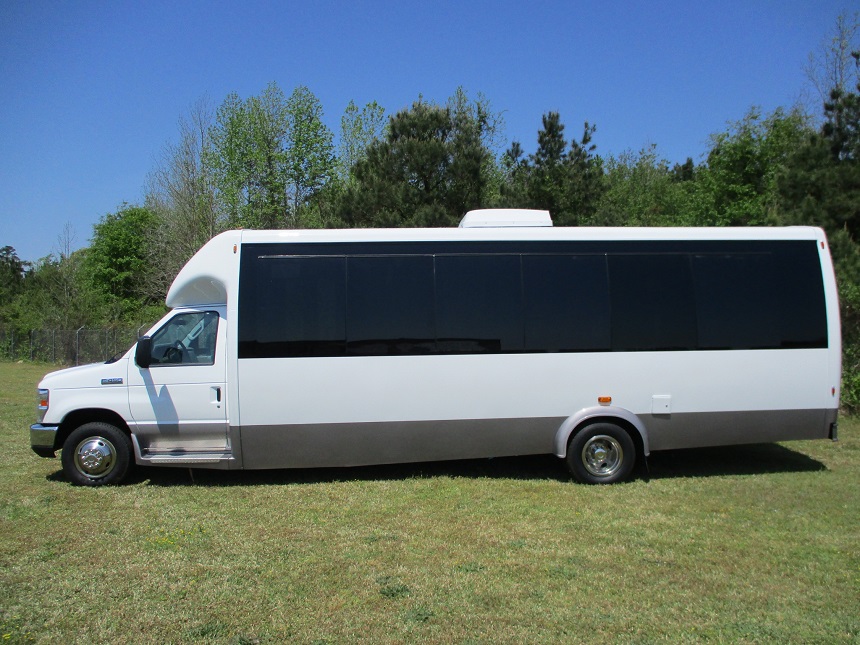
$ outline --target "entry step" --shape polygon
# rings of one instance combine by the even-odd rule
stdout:
[[[141,455],[142,461],[149,464],[156,465],[195,465],[218,464],[235,460],[232,452],[223,452],[215,453],[211,452],[199,453],[185,452],[153,453],[149,452]]]

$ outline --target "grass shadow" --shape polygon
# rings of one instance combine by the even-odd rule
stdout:
[[[127,481],[131,484],[147,483],[152,486],[180,486],[191,485],[220,487],[258,485],[310,484],[357,481],[402,480],[442,477],[461,478],[482,478],[557,481],[569,481],[570,477],[562,461],[551,455],[427,462],[335,468],[282,469],[234,471],[148,467],[138,467]]]
[[[805,472],[826,470],[826,465],[804,454],[777,444],[772,443],[662,451],[653,453],[648,460],[650,479],[667,479],[683,477],[735,476],[776,473]]]
[[[528,456],[334,468],[251,470],[232,471],[162,467],[136,467],[126,481],[127,485],[146,485],[164,487],[187,486],[224,487],[311,484],[356,481],[403,480],[441,477],[478,479],[483,478],[566,482],[572,480],[563,461],[551,455]],[[648,460],[648,472],[644,473],[640,467],[634,475],[635,479],[662,479],[821,471],[827,469],[822,463],[804,454],[777,444],[752,444],[748,445],[661,451],[653,453]],[[60,469],[46,476],[49,481],[67,481]]]

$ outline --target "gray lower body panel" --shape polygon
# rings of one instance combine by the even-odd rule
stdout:
[[[338,424],[323,424],[241,427],[241,441],[244,467],[249,469],[282,468],[330,467],[494,457],[552,453],[554,437],[564,418],[527,418],[523,419],[496,419]]]
[[[561,417],[361,423],[349,424],[313,424],[243,427],[239,429],[242,464],[247,469],[334,467],[510,456],[553,453],[555,436],[565,419]],[[828,438],[831,425],[836,419],[836,409],[716,412],[639,416],[648,434],[651,451],[673,449]]]
[[[695,413],[663,415],[644,415],[640,417],[648,432],[651,451],[785,441],[829,438],[830,426],[836,419],[837,410],[821,409],[806,410],[787,410]]]

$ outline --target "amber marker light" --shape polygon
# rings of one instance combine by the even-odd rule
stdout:
[[[597,402],[603,405],[607,405],[610,404],[612,400],[612,396],[599,396],[597,400],[599,401]]]
[[[39,424],[43,421],[49,405],[49,390],[40,388],[37,391],[37,419]]]

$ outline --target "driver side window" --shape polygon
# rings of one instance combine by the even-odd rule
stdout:
[[[211,312],[194,312],[179,314],[172,318],[152,336],[152,366],[185,364],[214,365],[218,320],[218,313]]]

